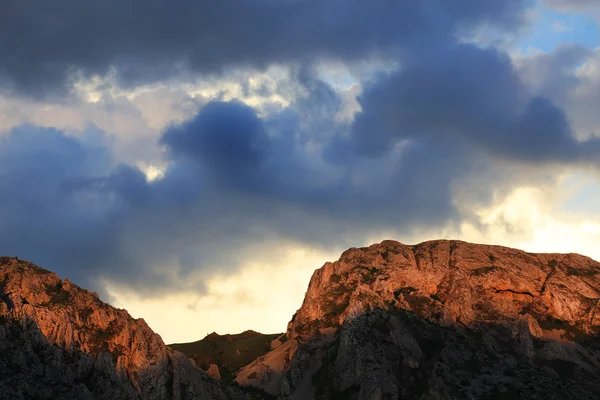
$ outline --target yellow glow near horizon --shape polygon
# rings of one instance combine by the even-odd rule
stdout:
[[[327,254],[306,249],[290,249],[286,258],[276,265],[250,264],[241,269],[237,274],[226,276],[216,276],[207,282],[207,293],[200,295],[174,295],[160,299],[142,299],[130,293],[120,291],[116,288],[109,288],[109,292],[117,299],[114,306],[127,309],[133,317],[144,319],[168,343],[196,341],[214,331],[220,334],[237,333],[250,329],[267,333],[275,333],[284,332],[292,315],[301,305],[310,278],[314,270],[322,266],[324,262],[338,257],[338,255]]]
[[[473,226],[466,223],[462,225],[462,239],[468,241],[491,243],[513,247],[532,252],[565,253],[579,253],[600,261],[600,249],[597,245],[600,239],[600,222],[584,216],[565,216],[555,211],[553,201],[548,201],[548,193],[538,188],[526,187],[517,189],[502,203],[479,212],[483,222],[487,228],[487,232],[482,232]]]

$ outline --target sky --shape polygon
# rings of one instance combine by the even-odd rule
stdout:
[[[598,0],[423,0],[419,1],[361,0],[223,0],[218,2],[147,0],[88,2],[63,0],[1,3],[0,16],[0,253],[26,259],[99,293],[102,299],[143,319],[168,343],[198,340],[210,332],[235,333],[249,329],[281,333],[302,301],[312,272],[347,249],[393,239],[409,244],[443,238],[510,246],[537,252],[577,252],[600,260],[600,14]]]

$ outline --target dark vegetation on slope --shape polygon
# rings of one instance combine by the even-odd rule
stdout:
[[[201,340],[195,342],[169,345],[172,349],[181,352],[193,359],[197,366],[207,371],[211,364],[215,364],[219,367],[219,371],[224,382],[230,382],[233,380],[235,371],[267,353],[270,349],[270,345],[273,340],[282,335],[280,334],[263,334],[251,330],[238,334],[231,334],[221,335],[214,333],[210,334]]]

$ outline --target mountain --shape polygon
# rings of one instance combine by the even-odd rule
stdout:
[[[0,399],[172,399],[176,400],[207,399],[231,400],[246,398],[241,391],[211,378],[184,355],[165,346],[161,338],[150,329],[143,319],[134,319],[124,310],[116,309],[101,301],[95,293],[79,288],[67,279],[62,280],[56,275],[30,263],[10,257],[0,257]]]
[[[220,335],[215,333],[211,333],[201,340],[191,343],[171,344],[169,347],[186,355],[194,361],[196,365],[204,370],[208,371],[209,375],[227,382],[231,382],[237,370],[267,353],[271,348],[271,343],[283,334],[263,334],[250,330],[239,334],[233,334]]]
[[[168,346],[143,321],[100,301],[97,295],[32,264],[9,257],[0,257],[0,399],[268,399],[293,400],[474,399],[600,399],[600,263],[577,254],[533,254],[510,248],[441,240],[411,246],[392,241],[345,251],[337,262],[328,262],[313,274],[303,304],[289,322],[286,333],[276,338],[249,331],[239,335],[210,335],[199,342]],[[229,385],[214,379],[194,364],[213,366],[211,374],[235,371],[235,381]]]
[[[326,264],[313,274],[303,303],[288,325],[285,341],[238,372],[236,382],[241,385],[251,385],[283,399],[503,399],[599,399],[600,380],[600,263],[577,254],[534,254],[508,248],[442,240],[410,246],[389,240],[366,248],[346,250],[338,261]]]

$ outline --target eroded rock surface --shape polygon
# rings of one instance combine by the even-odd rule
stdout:
[[[195,366],[187,357],[166,347],[160,336],[154,333],[142,319],[134,319],[124,310],[116,309],[98,299],[95,293],[79,288],[67,279],[61,280],[54,274],[27,262],[10,257],[0,257],[0,398],[13,399],[27,398],[70,399],[216,399],[223,400],[245,398],[240,391],[217,382]]]
[[[237,377],[239,384],[256,386],[274,395],[296,399],[320,398],[373,399],[420,398],[436,399],[457,398],[599,398],[590,387],[599,387],[600,360],[596,338],[600,330],[600,263],[577,254],[533,254],[505,247],[480,245],[456,241],[433,241],[411,246],[392,241],[385,241],[367,248],[347,250],[337,262],[326,264],[314,273],[303,304],[288,325],[286,342],[239,371]]]

